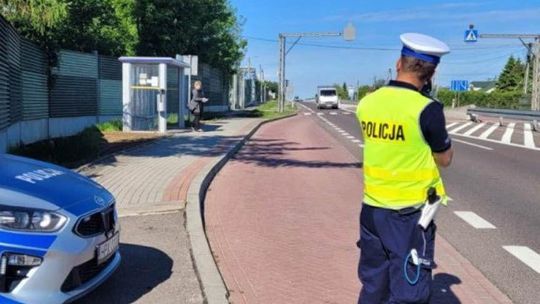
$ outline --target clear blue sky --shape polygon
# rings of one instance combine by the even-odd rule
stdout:
[[[341,46],[355,48],[380,48],[384,50],[345,49],[297,45],[287,56],[287,78],[293,83],[295,94],[303,97],[312,96],[317,85],[347,82],[349,84],[371,84],[374,77],[386,78],[389,67],[393,69],[401,46],[398,36],[404,32],[418,32],[432,35],[446,42],[453,50],[451,54],[445,56],[437,72],[436,83],[448,87],[451,79],[483,80],[497,76],[510,54],[523,58],[527,52],[518,40],[481,39],[474,45],[463,43],[464,30],[473,22],[480,33],[540,33],[540,0],[500,1],[426,1],[410,0],[406,1],[384,0],[377,1],[349,0],[315,1],[311,0],[230,0],[243,20],[243,35],[248,41],[247,54],[243,64],[247,66],[247,58],[251,58],[252,65],[258,68],[261,64],[267,79],[277,80],[278,52],[277,35],[282,32],[341,31],[350,20],[357,27],[357,40],[348,43],[339,38],[305,38],[300,42],[329,46]]]

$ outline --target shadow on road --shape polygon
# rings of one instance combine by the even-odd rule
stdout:
[[[457,277],[453,275],[446,273],[437,273],[434,277],[432,295],[430,303],[435,304],[460,304],[462,303],[453,292],[451,288],[453,285],[457,285],[461,284],[461,280]]]
[[[298,143],[279,139],[251,139],[245,147],[234,156],[234,159],[241,162],[266,167],[295,167],[318,168],[362,168],[361,162],[342,162],[322,160],[309,160],[308,152],[313,151],[328,150],[332,147],[320,146],[303,146]],[[301,152],[305,157],[299,157],[292,154]]]
[[[76,302],[79,304],[104,303],[126,304],[134,302],[170,277],[172,273],[173,260],[164,252],[150,247],[128,244],[121,244],[122,263],[116,272],[108,280],[89,295]]]

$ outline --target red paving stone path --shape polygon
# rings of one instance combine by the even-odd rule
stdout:
[[[263,126],[246,146],[225,166],[212,183],[206,198],[206,218],[207,234],[219,267],[229,290],[231,303],[355,303],[360,286],[356,273],[359,252],[355,244],[358,238],[358,218],[362,188],[362,173],[355,158],[338,143],[332,136],[317,125],[313,118],[299,116]],[[447,242],[439,237],[437,251],[439,267],[436,277],[436,288],[432,303],[506,303],[510,302],[465,259],[458,254]]]

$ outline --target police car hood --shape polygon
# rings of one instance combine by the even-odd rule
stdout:
[[[102,208],[113,200],[113,196],[104,188],[90,179],[72,171],[52,164],[6,154],[0,154],[0,205],[17,206],[51,210],[64,209],[76,215],[84,214],[94,210]]]

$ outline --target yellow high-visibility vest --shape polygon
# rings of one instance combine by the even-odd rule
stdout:
[[[400,209],[419,205],[427,200],[427,192],[430,187],[435,187],[438,195],[442,197],[445,205],[447,199],[444,186],[430,148],[423,136],[419,121],[421,113],[425,107],[434,101],[413,90],[398,87],[386,86],[363,98],[358,105],[356,114],[361,126],[364,143],[364,157],[363,161],[364,181],[364,203],[372,206],[390,209]]]

